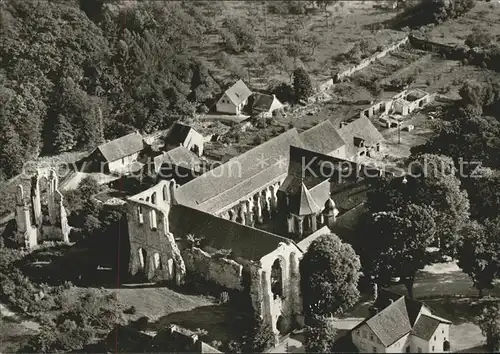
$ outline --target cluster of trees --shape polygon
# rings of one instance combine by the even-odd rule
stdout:
[[[209,17],[203,15],[197,5],[187,2],[158,3],[152,2],[139,3],[135,6],[105,5],[98,1],[81,1],[86,5],[82,11],[78,1],[29,2],[13,0],[0,6],[0,55],[1,59],[0,86],[0,161],[2,178],[10,177],[18,171],[23,161],[42,152],[52,153],[95,146],[105,138],[114,138],[137,129],[147,132],[168,126],[173,120],[191,115],[197,107],[219,90],[204,64],[189,49],[190,43],[199,43],[213,24]]]
[[[11,305],[35,318],[41,325],[40,332],[30,338],[29,343],[20,351],[25,352],[41,353],[66,352],[81,348],[93,342],[108,331],[119,319],[119,307],[115,295],[96,290],[87,290],[82,293],[76,293],[71,283],[67,282],[58,286],[51,286],[35,283],[20,271],[18,265],[25,255],[23,252],[3,247],[0,251],[0,297],[6,300]]]
[[[460,179],[455,176],[456,169],[452,159],[443,155],[422,154],[410,159],[409,164],[412,174],[404,178],[383,178],[377,181],[368,196],[366,205],[370,216],[360,225],[359,234],[360,240],[355,245],[363,264],[363,272],[379,285],[383,286],[388,285],[393,278],[401,278],[411,296],[416,273],[430,262],[426,249],[432,245],[439,246],[451,255],[456,253],[459,240],[457,236],[469,219],[469,202],[467,194],[462,188]]]
[[[300,263],[301,285],[305,321],[308,328],[305,345],[308,352],[323,352],[334,351],[335,336],[336,332],[331,321],[331,316],[339,315],[357,303],[359,297],[358,284],[361,264],[359,258],[349,244],[343,243],[335,234],[327,234],[313,241],[304,255]]]
[[[47,316],[41,321],[41,325],[40,332],[34,336],[30,338],[29,342],[22,348],[22,352],[33,353],[65,353],[69,351],[80,350],[86,346],[94,343],[108,333],[113,328],[120,318],[119,305],[117,301],[116,294],[106,294],[97,290],[86,290],[84,293],[79,295],[75,301],[75,296],[65,293],[59,301],[62,304],[55,317]]]
[[[461,17],[472,9],[475,5],[475,0],[422,0],[417,2],[410,2],[404,12],[393,21],[396,27],[402,28],[407,26],[411,28],[417,28],[421,26],[433,23],[440,23],[450,19]]]

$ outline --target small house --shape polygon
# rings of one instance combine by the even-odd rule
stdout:
[[[274,94],[272,95],[263,94],[259,93],[255,93],[253,102],[251,110],[253,115],[260,118],[271,118],[275,113],[283,109],[284,105],[278,100]]]
[[[201,156],[203,153],[203,148],[205,139],[203,136],[190,126],[179,122],[176,122],[171,128],[165,140],[165,145],[167,150],[169,150],[179,146],[182,146],[189,150],[193,152],[198,156]]]
[[[433,315],[430,309],[424,304],[404,296],[400,296],[390,292],[382,290],[374,305],[371,309],[371,316],[351,330],[352,341],[361,353],[372,352],[391,353],[417,353],[450,352],[450,330],[451,322],[438,316]]]
[[[143,151],[146,145],[140,133],[132,133],[127,135],[100,145],[91,153],[87,159],[87,169],[96,172],[120,174],[130,171],[131,167],[136,168],[138,158],[141,151]]]
[[[239,80],[229,88],[224,93],[217,103],[216,108],[217,112],[235,115],[239,115],[242,113],[243,109],[248,102],[249,97],[253,94],[251,91],[242,80]]]
[[[380,151],[381,145],[385,140],[378,130],[368,118],[362,117],[341,125],[341,127],[337,131],[343,141],[345,141],[347,145],[347,155],[353,158],[356,156],[362,156],[369,155],[371,151]]]

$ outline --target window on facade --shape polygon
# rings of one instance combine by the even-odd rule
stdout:
[[[422,353],[422,350],[419,346],[418,349],[418,353]]]
[[[122,164],[125,164],[125,158],[123,156],[122,160]]]
[[[374,341],[373,333],[372,335],[370,332],[370,341]]]
[[[283,297],[283,280],[282,275],[283,273],[281,263],[277,258],[273,264],[271,270],[271,290],[275,298],[279,297]]]
[[[433,345],[431,351],[434,352],[434,347]]]
[[[364,331],[362,333],[363,338],[367,338],[367,333],[368,332]]]
[[[157,253],[155,253],[153,257],[154,257],[154,263],[155,269],[159,269],[161,270],[162,268],[161,259],[159,254]]]
[[[434,336],[434,340],[436,340],[436,336]]]
[[[410,353],[411,351],[410,346],[407,346],[406,349],[406,353]]]
[[[372,351],[373,353],[377,353],[377,349],[374,345],[372,348]]]
[[[444,334],[444,329],[442,329],[442,334]]]

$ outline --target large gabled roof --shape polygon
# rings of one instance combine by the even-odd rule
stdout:
[[[305,131],[300,134],[304,147],[311,150],[324,154],[329,154],[334,151],[347,144],[342,138],[335,128],[333,124],[328,120],[327,120]]]
[[[131,155],[141,151],[144,149],[144,142],[142,136],[138,133],[132,133],[100,145],[97,148],[108,162],[112,162]]]
[[[240,104],[250,97],[252,94],[251,90],[247,87],[245,83],[240,79],[228,89],[225,92],[226,95],[231,101],[236,106]]]
[[[388,347],[403,336],[411,331],[412,329],[409,318],[404,297],[402,297],[393,303],[379,312],[375,315],[367,320],[366,323],[369,327],[380,340],[384,346]]]
[[[289,149],[291,145],[302,146],[298,133],[294,128],[284,133],[240,155],[233,158],[224,164],[202,175],[178,188],[175,193],[175,197],[178,203],[194,207],[207,212],[214,213],[250,194],[261,189],[263,185],[276,179],[287,172]]]
[[[385,140],[382,135],[369,119],[366,117],[361,117],[351,122],[346,124],[338,129],[338,133],[347,144],[352,145],[354,141],[354,138],[359,138],[363,139],[366,143],[370,145],[374,145]]]

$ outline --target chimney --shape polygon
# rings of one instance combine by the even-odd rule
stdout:
[[[170,324],[170,332],[173,333],[177,331],[177,327],[176,326],[172,324],[171,326]]]
[[[194,334],[190,336],[192,337],[191,338],[193,342],[194,345],[198,340],[198,335]]]

